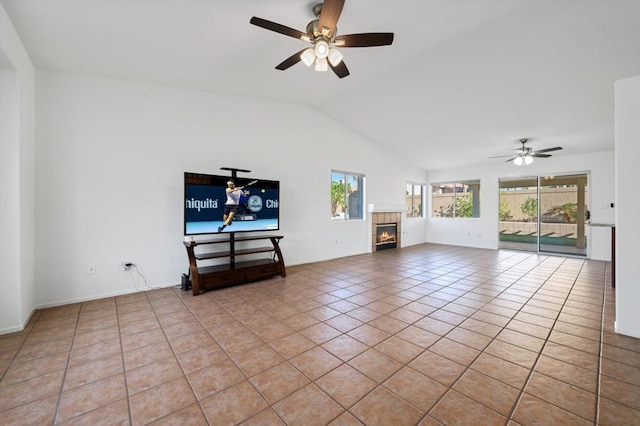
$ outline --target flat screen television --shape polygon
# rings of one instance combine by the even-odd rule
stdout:
[[[279,230],[279,181],[240,177],[232,178],[228,176],[213,175],[185,172],[184,177],[184,235],[214,234],[223,233],[265,231]],[[232,220],[224,227],[225,204],[227,200],[226,190],[231,179],[236,187],[244,187]]]

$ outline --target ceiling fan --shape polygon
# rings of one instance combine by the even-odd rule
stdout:
[[[329,66],[340,79],[349,75],[349,71],[342,60],[343,56],[337,48],[348,47],[366,47],[392,45],[394,33],[366,33],[342,35],[337,35],[337,24],[346,0],[325,0],[324,3],[316,4],[313,8],[313,13],[316,18],[307,25],[306,32],[299,31],[289,27],[257,17],[252,17],[250,23],[259,27],[311,43],[312,47],[306,48],[294,54],[275,67],[279,70],[285,70],[301,61],[308,66],[315,65],[315,71],[327,71]]]
[[[515,149],[516,153],[514,155],[500,156],[488,157],[491,158],[499,158],[510,157],[506,162],[514,161],[515,164],[519,166],[524,164],[527,165],[532,163],[534,157],[541,158],[547,158],[553,156],[550,154],[546,154],[546,153],[564,149],[561,147],[555,147],[537,150],[535,151],[530,147],[525,145],[529,140],[525,138],[519,140],[523,147]]]

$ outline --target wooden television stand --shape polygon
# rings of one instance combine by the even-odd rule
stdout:
[[[278,242],[284,237],[277,235],[273,236],[269,235],[236,237],[232,232],[227,239],[211,239],[195,241],[184,241],[189,260],[189,269],[192,280],[192,289],[194,297],[204,291],[269,278],[275,275],[286,276],[285,266]],[[258,247],[235,250],[235,242],[257,241],[259,240],[271,240],[271,246]],[[258,253],[272,253],[272,257],[246,261],[236,263],[236,258],[245,255],[257,254]],[[200,260],[228,258],[229,263],[207,266],[197,266]],[[196,250],[196,247],[214,246],[212,245],[228,244],[229,251],[214,251]]]

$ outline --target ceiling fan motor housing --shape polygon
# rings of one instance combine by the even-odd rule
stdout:
[[[326,34],[323,34],[322,30],[319,24],[319,19],[317,19],[312,21],[307,25],[306,30],[307,33],[312,39],[317,40],[318,38],[322,38],[329,42],[333,43],[335,36],[337,33],[337,26],[329,38]]]
[[[313,15],[317,17],[318,19],[320,16],[322,11],[323,3],[319,3],[315,5],[314,5],[312,9]]]

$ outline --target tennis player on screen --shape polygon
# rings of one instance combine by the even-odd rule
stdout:
[[[223,225],[217,228],[220,233],[226,226],[230,225],[240,205],[241,197],[248,194],[248,191],[244,191],[244,186],[240,187],[236,187],[234,181],[230,179],[227,183],[226,193],[227,199],[225,203],[223,217]],[[252,185],[258,181],[253,181],[246,185],[247,186]]]

